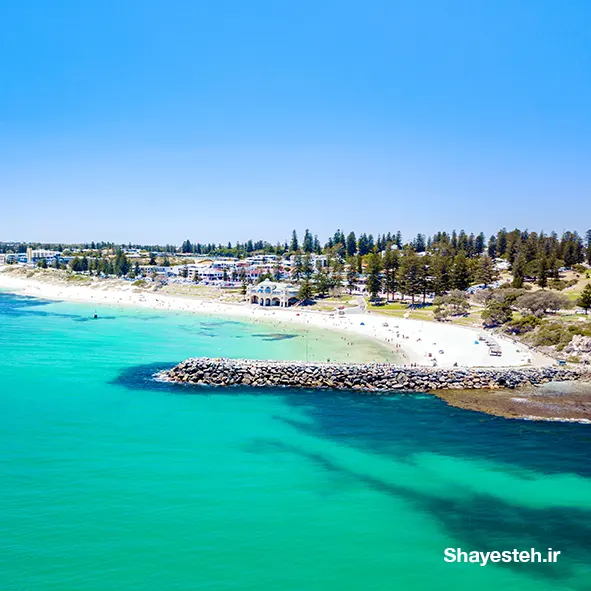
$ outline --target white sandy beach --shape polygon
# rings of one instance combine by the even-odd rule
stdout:
[[[297,326],[342,331],[378,340],[399,354],[403,354],[408,363],[432,366],[435,359],[439,367],[459,366],[470,367],[499,367],[547,364],[551,362],[522,345],[496,335],[492,337],[503,351],[500,357],[490,356],[488,347],[483,343],[478,343],[478,337],[483,331],[453,325],[390,317],[374,313],[347,313],[341,316],[324,312],[310,311],[300,307],[288,309],[263,308],[246,304],[227,304],[205,301],[194,298],[139,291],[131,285],[111,284],[107,281],[97,281],[90,285],[68,285],[63,283],[39,281],[0,272],[0,289],[24,295],[48,299],[90,303],[102,306],[128,306],[193,313],[238,317],[246,320],[276,323],[289,323]]]

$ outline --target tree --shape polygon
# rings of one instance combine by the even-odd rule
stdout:
[[[70,264],[71,270],[76,273],[78,273],[82,271],[82,267],[80,258],[79,257],[75,257],[71,260]]]
[[[497,254],[497,240],[496,236],[492,235],[489,239],[487,250],[488,256],[492,258],[492,259],[496,258]]]
[[[419,257],[415,251],[408,247],[406,247],[400,259],[400,264],[398,274],[398,281],[399,289],[403,295],[411,296],[413,306],[415,297],[422,292],[422,266]]]
[[[583,290],[581,294],[576,303],[577,305],[585,310],[585,314],[588,314],[588,310],[591,309],[591,283],[588,283]]]
[[[384,287],[386,294],[386,300],[388,301],[390,294],[394,294],[396,292],[398,285],[397,276],[397,272],[400,264],[399,259],[398,251],[392,249],[390,245],[388,245],[383,258],[384,280]]]
[[[330,288],[332,291],[333,295],[340,297],[342,290],[343,277],[344,265],[340,258],[336,258],[333,263],[331,272],[330,273]]]
[[[314,236],[313,247],[313,251],[317,254],[321,254],[322,252],[322,250],[320,242],[317,235]]]
[[[302,245],[302,250],[306,253],[312,253],[314,250],[314,243],[313,238],[309,230],[307,229],[306,228]]]
[[[422,233],[418,233],[414,241],[413,240],[413,245],[416,252],[424,252],[425,250],[425,237]]]
[[[300,248],[300,247],[298,243],[298,236],[296,231],[294,230],[291,234],[291,243],[288,249],[292,251],[293,252],[297,252]]]
[[[302,273],[305,278],[309,280],[313,274],[313,270],[312,261],[310,253],[306,253],[303,259],[302,266]]]
[[[463,291],[469,287],[471,282],[471,275],[466,256],[461,251],[454,259],[451,275],[451,284],[453,288]]]
[[[498,232],[496,242],[496,248],[498,256],[502,257],[506,253],[507,247],[507,230],[504,228]]]
[[[491,298],[487,303],[485,308],[481,315],[483,321],[490,326],[498,326],[511,321],[513,314],[510,306],[493,298]]]
[[[513,288],[522,288],[524,284],[527,262],[524,255],[520,253],[517,257],[512,267],[513,278],[512,283]]]
[[[359,252],[356,257],[357,272],[361,275],[363,272],[363,258],[361,254]]]
[[[333,239],[333,246],[336,246],[340,244],[344,247],[346,246],[346,242],[344,234],[339,228],[334,234]]]
[[[322,298],[326,296],[331,288],[333,284],[329,275],[323,269],[317,273],[315,282],[316,286],[316,292],[318,296]]]
[[[425,256],[421,257],[420,272],[419,276],[420,284],[420,292],[422,295],[422,304],[425,305],[427,293],[432,291],[432,285],[433,281],[430,272],[430,255]]]
[[[45,258],[43,258],[37,262],[37,267],[44,269],[48,268],[47,267],[47,262]]]
[[[304,303],[308,301],[312,297],[313,291],[312,286],[309,279],[304,279],[298,291],[298,299]]]
[[[373,300],[377,299],[382,287],[382,280],[381,275],[382,263],[380,255],[377,252],[373,252],[369,257],[366,270],[367,276],[367,289],[370,295],[370,299]]]
[[[358,240],[358,253],[362,256],[368,254],[370,251],[369,240],[366,234],[364,233],[362,234],[361,234]]]
[[[486,286],[498,280],[499,274],[495,267],[493,260],[487,255],[484,255],[479,258],[478,265],[476,272],[476,277],[477,281],[478,281]]]
[[[350,257],[348,260],[348,266],[346,275],[347,283],[347,287],[349,291],[349,294],[351,294],[357,285],[358,275],[356,268],[356,261],[355,257]]]
[[[537,269],[536,271],[537,283],[539,287],[543,288],[547,287],[549,270],[548,261],[545,255],[542,255],[537,261]]]
[[[536,316],[541,316],[549,312],[555,312],[561,309],[567,309],[572,308],[573,304],[569,298],[563,294],[551,291],[535,291],[537,292],[527,293],[521,296],[516,300],[515,304],[518,309],[525,310]]]
[[[431,257],[431,268],[432,288],[435,295],[442,295],[450,289],[451,283],[451,267],[453,262],[449,257],[438,254]]]
[[[347,256],[351,257],[355,255],[357,251],[357,244],[356,237],[354,232],[350,232],[347,237],[346,242],[346,250]]]
[[[478,256],[479,255],[483,253],[485,248],[485,237],[484,233],[480,232],[476,238],[475,241],[475,252]]]
[[[118,276],[126,276],[130,270],[130,266],[129,262],[127,258],[121,249],[119,249],[116,254],[115,259],[113,265],[113,272]]]
[[[450,294],[442,296],[438,296],[434,299],[435,311],[435,318],[438,320],[443,320],[452,315],[465,315],[470,309],[470,305],[468,300],[468,296],[465,292],[457,290],[453,290]]]
[[[303,269],[302,258],[300,254],[296,254],[294,262],[292,269],[292,276],[294,281],[298,282],[301,278],[303,274]]]
[[[280,281],[282,273],[282,269],[280,264],[279,263],[277,261],[273,267],[273,277],[275,281]]]

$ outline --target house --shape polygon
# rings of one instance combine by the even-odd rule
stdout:
[[[258,284],[248,287],[247,292],[248,301],[252,304],[263,306],[288,307],[294,305],[298,300],[297,295],[298,289],[290,284],[279,283],[265,280]]]

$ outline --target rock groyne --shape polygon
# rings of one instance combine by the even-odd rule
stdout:
[[[580,369],[559,366],[510,368],[444,368],[408,367],[385,364],[348,364],[283,361],[263,361],[238,359],[190,358],[170,369],[157,373],[157,379],[181,383],[225,387],[238,386],[352,390],[376,392],[401,391],[431,391],[445,389],[477,389],[514,388],[524,386],[538,385],[552,381],[570,381],[590,378],[589,374]]]

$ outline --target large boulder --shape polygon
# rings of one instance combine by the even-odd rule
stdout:
[[[578,357],[582,361],[586,361],[591,363],[591,337],[579,335],[574,335],[569,344],[565,347],[564,352],[570,356]]]

